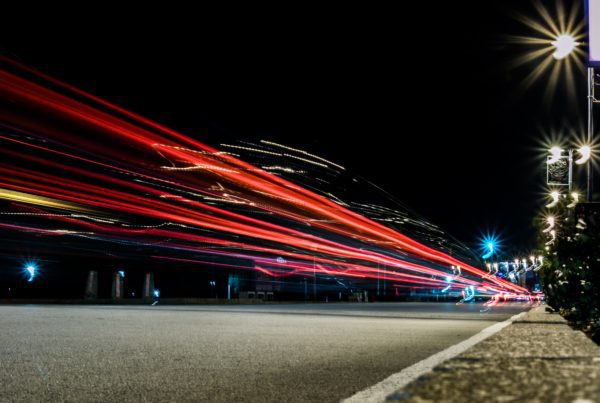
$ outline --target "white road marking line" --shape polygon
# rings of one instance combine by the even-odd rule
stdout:
[[[436,366],[462,353],[471,347],[498,332],[526,314],[527,311],[513,316],[505,321],[497,323],[488,327],[471,337],[465,340],[412,365],[399,372],[392,375],[380,382],[365,389],[346,399],[342,400],[342,403],[377,403],[384,402],[389,395],[400,389],[418,377],[430,371]]]

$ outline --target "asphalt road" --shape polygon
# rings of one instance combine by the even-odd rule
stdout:
[[[337,401],[369,386],[404,368],[475,334],[484,328],[522,311],[526,307],[518,305],[501,306],[484,313],[480,304],[458,305],[450,303],[374,303],[370,304],[317,304],[236,306],[0,306],[0,401],[103,401],[278,401]]]

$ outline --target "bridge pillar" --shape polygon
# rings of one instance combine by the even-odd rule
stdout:
[[[98,272],[95,270],[89,270],[84,297],[86,299],[98,299]]]
[[[143,288],[142,299],[145,301],[151,301],[154,297],[153,292],[154,294],[154,273],[150,272],[146,272],[144,278],[144,283]]]
[[[117,271],[113,273],[112,292],[112,299],[116,300],[120,300],[123,299],[124,293],[124,279],[122,273],[122,272]]]

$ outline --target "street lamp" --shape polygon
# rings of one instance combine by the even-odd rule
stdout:
[[[494,243],[490,241],[485,244],[485,248],[487,251],[482,257],[484,260],[490,258],[494,253]]]
[[[573,192],[571,193],[572,201],[571,203],[567,205],[567,208],[574,208],[579,202],[579,195],[577,192]]]
[[[550,194],[551,199],[552,197],[552,202],[551,202],[545,206],[548,208],[552,208],[557,205],[559,201],[560,193],[557,191],[552,191]]]
[[[562,157],[563,149],[558,146],[554,146],[550,148],[549,153],[550,154],[547,160],[547,164],[552,165],[550,164],[554,164],[559,161]]]
[[[29,276],[28,280],[27,281],[31,283],[37,274],[37,268],[35,264],[27,264],[24,270]]]
[[[548,82],[549,88],[554,88],[558,77],[563,66],[569,80],[573,80],[573,64],[584,69],[582,44],[585,42],[587,50],[587,99],[588,103],[587,114],[587,144],[579,149],[580,157],[575,163],[579,165],[587,164],[587,179],[586,200],[590,202],[593,190],[592,169],[591,157],[592,151],[590,146],[593,142],[594,133],[593,120],[594,104],[600,102],[595,96],[596,79],[595,68],[600,68],[600,0],[585,0],[585,22],[579,21],[577,8],[573,7],[567,16],[563,7],[559,7],[560,1],[556,1],[555,5],[557,21],[553,21],[550,11],[539,2],[535,4],[540,20],[525,17],[520,19],[537,33],[532,37],[517,37],[514,42],[529,45],[540,45],[543,49],[531,50],[523,60],[530,61],[543,58],[531,75],[532,81],[540,77],[542,73],[549,69],[554,59],[557,63]],[[548,163],[553,164],[559,161],[562,150],[553,147]],[[569,169],[571,163],[569,159]]]
[[[579,44],[571,34],[565,33],[557,36],[555,40],[550,43],[554,46],[555,50],[552,56],[557,60],[561,60],[567,58],[575,49]]]
[[[592,151],[590,146],[588,145],[583,145],[576,150],[580,154],[580,158],[575,161],[576,165],[581,165],[587,162],[591,157]]]

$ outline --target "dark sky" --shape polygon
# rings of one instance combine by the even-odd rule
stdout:
[[[7,28],[0,41],[3,53],[215,146],[224,139],[271,139],[312,151],[339,162],[382,186],[407,204],[466,243],[475,241],[482,231],[498,231],[509,247],[524,249],[534,241],[531,225],[539,205],[544,179],[535,150],[543,129],[551,129],[578,108],[566,103],[560,88],[553,103],[543,102],[544,79],[525,93],[519,85],[533,65],[510,71],[508,62],[523,48],[504,44],[506,34],[528,34],[529,30],[513,19],[513,13],[535,14],[529,0],[488,0],[475,2],[401,2],[395,9],[334,8],[231,8],[224,10],[160,8],[152,10],[85,9],[77,18],[37,13],[41,21],[30,22],[26,13],[14,15],[15,28]]]

